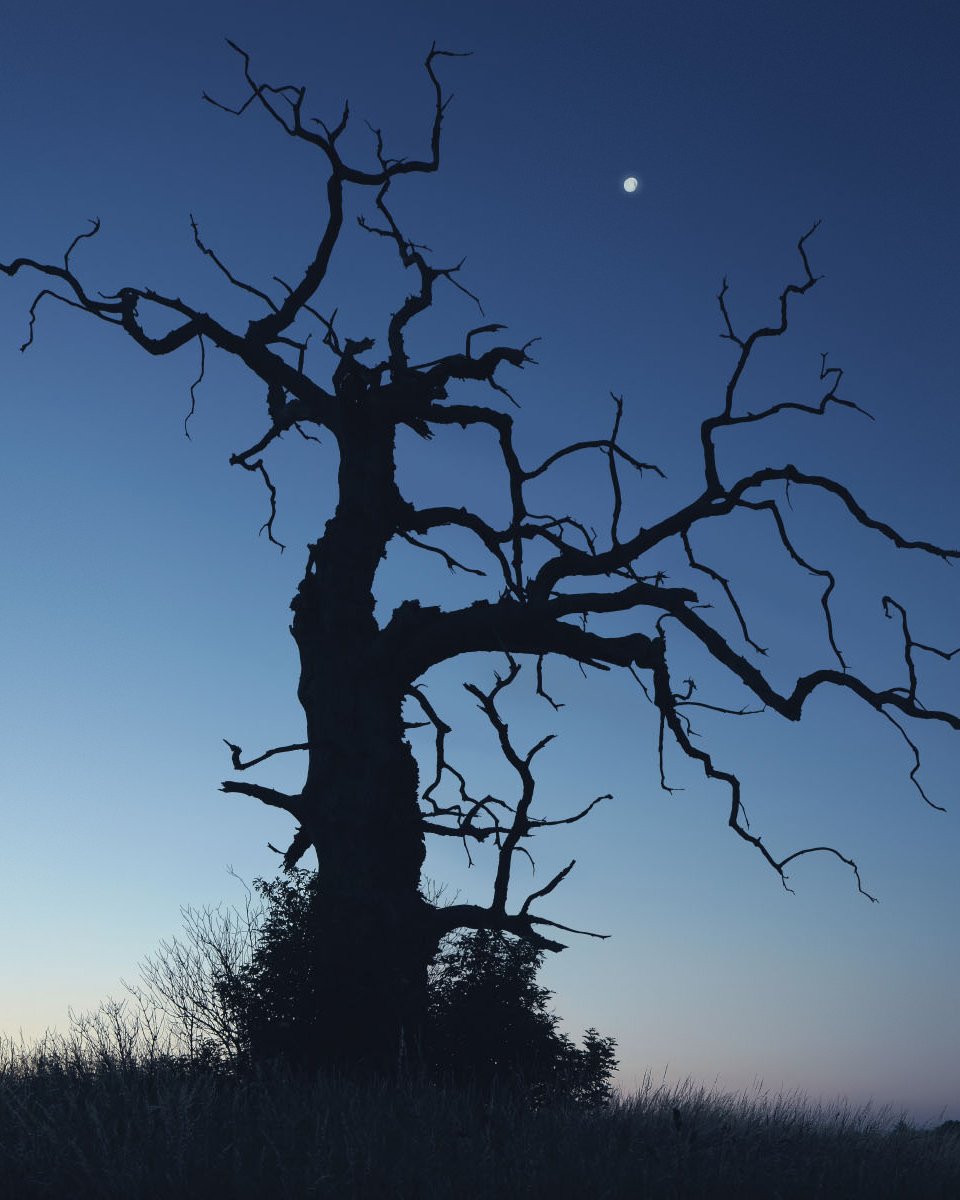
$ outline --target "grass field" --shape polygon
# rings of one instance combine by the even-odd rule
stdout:
[[[507,1091],[480,1094],[459,1088],[412,1081],[359,1084],[325,1078],[296,1079],[279,1067],[249,1077],[125,1041],[120,1025],[63,1037],[49,1036],[33,1046],[0,1043],[0,1195],[15,1200],[43,1197],[141,1199],[159,1198],[403,1198],[407,1200],[489,1200],[516,1197],[593,1200],[722,1197],[808,1200],[819,1197],[905,1200],[960,1197],[960,1130],[952,1122],[936,1131],[911,1128],[884,1111],[825,1111],[798,1098],[729,1097],[692,1086],[646,1086],[601,1110],[528,1109]]]

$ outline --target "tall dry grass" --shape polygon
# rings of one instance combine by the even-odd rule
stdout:
[[[647,1080],[637,1093],[594,1113],[560,1108],[531,1111],[508,1091],[486,1093],[409,1079],[362,1084],[329,1078],[297,1079],[278,1066],[244,1078],[211,1057],[184,1055],[155,1028],[132,1021],[121,1003],[77,1021],[68,1037],[49,1035],[34,1045],[0,1041],[0,1195],[16,1200],[39,1197],[182,1200],[216,1197],[441,1200],[672,1198],[754,1197],[773,1200],[837,1197],[846,1200],[955,1200],[960,1193],[960,1136],[897,1125],[887,1111],[827,1110],[798,1097],[727,1096],[688,1084],[670,1087]]]

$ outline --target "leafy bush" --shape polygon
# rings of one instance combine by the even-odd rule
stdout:
[[[594,1028],[586,1032],[583,1049],[576,1047],[568,1035],[556,1031],[559,1018],[546,1007],[552,993],[535,981],[545,953],[528,943],[496,931],[478,930],[458,936],[438,954],[430,990],[428,1059],[434,1068],[487,1088],[496,1080],[519,1086],[537,1104],[557,1099],[593,1106],[606,1103],[610,1096],[610,1077],[617,1067],[614,1038],[602,1037]]]
[[[317,967],[312,915],[316,899],[313,873],[300,870],[272,881],[256,880],[254,886],[265,903],[249,960],[232,972],[215,976],[214,987],[235,1017],[241,1062],[273,1057],[273,1051],[295,1039],[297,1031],[309,1029],[314,998],[322,985]]]
[[[588,1029],[581,1048],[557,1029],[559,1018],[547,1008],[552,993],[535,981],[545,954],[528,943],[498,932],[479,930],[445,938],[429,972],[429,1008],[422,1063],[433,1074],[488,1089],[494,1085],[519,1091],[534,1106],[560,1100],[590,1107],[605,1104],[611,1095],[610,1079],[617,1067],[614,1039]],[[299,870],[271,881],[257,880],[254,885],[263,902],[263,910],[240,918],[203,919],[188,910],[186,923],[187,947],[173,939],[150,961],[145,981],[155,992],[158,981],[181,1001],[174,1017],[187,1029],[197,1025],[192,1007],[218,1013],[223,1056],[244,1067],[281,1054],[309,1034],[317,997],[324,983],[318,966],[314,933],[315,875]],[[235,947],[243,920],[248,924],[248,954],[222,953],[217,941],[229,938]]]

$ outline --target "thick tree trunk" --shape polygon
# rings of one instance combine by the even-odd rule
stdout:
[[[426,1005],[427,968],[435,951],[428,906],[418,891],[425,848],[418,806],[418,769],[404,734],[401,709],[406,684],[378,654],[380,637],[374,614],[374,575],[395,527],[398,498],[394,483],[393,428],[359,423],[341,435],[340,501],[293,603],[293,633],[302,658],[299,697],[305,711],[310,752],[308,775],[303,795],[304,829],[318,853],[318,931],[322,986],[311,1030],[298,1049],[307,1066],[366,1067],[381,1071],[395,1069],[400,1056],[416,1056]]]

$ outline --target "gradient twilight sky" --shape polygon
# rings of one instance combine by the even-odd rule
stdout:
[[[624,444],[669,474],[645,477],[630,498],[641,525],[699,489],[698,422],[717,410],[734,360],[714,298],[725,273],[733,319],[743,331],[774,319],[776,293],[799,272],[795,241],[818,216],[824,223],[808,248],[821,283],[795,307],[791,335],[761,348],[740,404],[818,400],[820,351],[846,370],[840,394],[871,410],[874,424],[847,409],[723,435],[724,475],[787,462],[842,478],[870,512],[911,536],[960,545],[958,433],[958,10],[952,3],[760,3],[368,3],[358,8],[285,0],[257,9],[219,1],[148,5],[93,2],[9,7],[5,15],[0,131],[3,177],[0,260],[26,254],[55,262],[95,215],[104,228],[72,261],[96,289],[149,284],[242,323],[255,313],[194,250],[187,215],[240,276],[262,284],[303,268],[321,227],[323,163],[255,111],[238,121],[200,102],[201,89],[234,104],[244,92],[225,34],[249,49],[261,79],[308,84],[308,112],[334,122],[350,96],[356,156],[373,156],[363,117],[383,127],[389,155],[424,153],[432,95],[420,64],[431,42],[475,54],[439,64],[451,104],[441,174],[397,185],[393,203],[404,230],[444,263],[468,256],[461,278],[518,343],[539,334],[538,365],[512,377],[520,452],[531,465],[565,440],[607,434],[613,389],[626,397]],[[274,873],[289,819],[217,788],[230,773],[223,736],[254,752],[303,737],[287,605],[334,496],[332,450],[287,438],[271,458],[285,556],[257,536],[267,500],[257,480],[227,464],[265,429],[263,395],[231,363],[211,357],[188,441],[182,436],[197,348],[155,361],[110,329],[54,303],[42,308],[33,350],[20,356],[33,280],[0,280],[0,371],[5,450],[0,482],[0,663],[2,1031],[31,1036],[100,1001],[180,924],[179,907],[242,899],[227,866],[246,879]],[[536,887],[575,854],[579,865],[541,911],[612,937],[574,940],[542,974],[573,1034],[592,1024],[618,1039],[624,1085],[653,1074],[901,1105],[920,1120],[960,1116],[957,737],[921,729],[926,790],[948,813],[930,810],[910,783],[911,755],[892,727],[845,696],[818,695],[798,727],[769,716],[696,720],[719,764],[740,771],[748,814],[775,852],[829,842],[857,859],[873,906],[835,858],[808,856],[794,865],[791,896],[760,856],[726,829],[727,793],[668,750],[671,797],[658,788],[655,722],[634,681],[548,664],[548,687],[567,705],[558,715],[526,693],[510,699],[518,744],[560,734],[539,760],[541,809],[562,816],[601,791],[616,794],[583,825],[540,838]],[[793,533],[813,564],[838,567],[837,636],[853,667],[878,686],[905,682],[897,627],[880,610],[884,592],[908,605],[915,637],[951,649],[960,643],[960,568],[892,548],[849,523],[836,505],[794,492]],[[776,684],[830,660],[814,580],[789,564],[758,516],[702,533],[696,549],[735,581]],[[389,252],[350,226],[318,303],[354,335],[379,334],[409,286]],[[503,504],[490,445],[454,435],[401,448],[411,495]],[[437,670],[430,696],[458,730],[453,753],[477,789],[509,785],[460,681],[491,682],[494,660]],[[409,549],[385,563],[382,612],[407,594],[451,605],[488,593]],[[609,510],[604,462],[586,460],[558,471],[542,502],[603,523]],[[458,347],[477,310],[447,288],[412,340],[425,359]],[[469,899],[486,900],[492,876],[483,854],[471,872],[453,840],[430,850],[426,872]],[[675,637],[674,678],[693,673],[705,699],[740,705],[743,692]],[[958,709],[960,664],[925,663],[927,703]],[[297,789],[302,762],[262,766],[260,781]],[[654,564],[685,582],[678,557]],[[631,196],[620,185],[632,173],[644,186]]]

